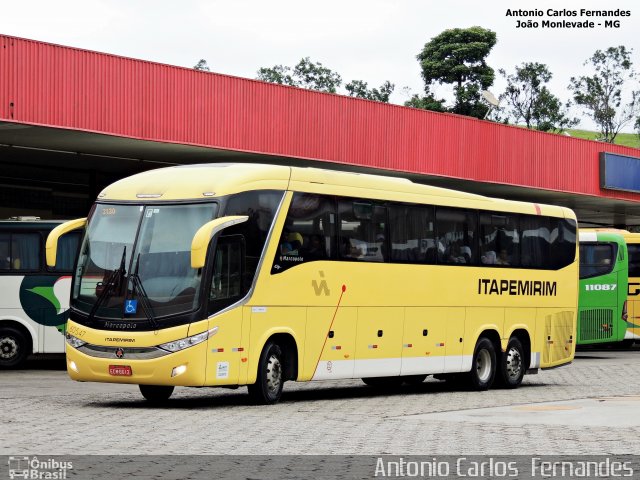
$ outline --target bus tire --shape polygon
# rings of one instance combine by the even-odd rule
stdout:
[[[516,388],[521,384],[526,370],[524,349],[520,340],[516,337],[511,337],[507,345],[506,351],[501,355],[501,359],[496,379],[500,386],[506,388]]]
[[[0,368],[16,368],[22,365],[25,361],[29,354],[29,348],[30,342],[20,330],[10,326],[0,327]]]
[[[493,344],[487,337],[481,337],[476,344],[472,360],[472,367],[470,371],[467,375],[467,383],[470,388],[474,390],[480,391],[489,389],[493,383],[496,372],[496,352]]]
[[[146,400],[154,404],[158,404],[166,402],[171,396],[174,390],[174,386],[143,385],[141,384],[139,387],[141,393]]]
[[[268,405],[277,403],[280,399],[282,394],[283,386],[285,380],[284,375],[284,368],[282,351],[279,345],[272,341],[268,341],[262,352],[259,362],[256,382],[252,385],[248,385],[248,390],[251,400],[255,403],[263,405]]]

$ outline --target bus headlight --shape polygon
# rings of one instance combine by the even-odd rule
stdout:
[[[67,333],[66,336],[66,340],[68,344],[72,347],[77,349],[78,348],[86,344],[87,343],[74,336]]]
[[[214,327],[213,329],[188,337],[163,344],[157,346],[164,350],[171,352],[176,352],[198,344],[204,342],[211,336],[218,332],[218,327]]]

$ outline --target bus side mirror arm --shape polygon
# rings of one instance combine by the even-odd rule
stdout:
[[[47,237],[45,249],[47,266],[52,268],[55,267],[56,262],[58,241],[61,236],[71,231],[85,227],[87,222],[87,217],[79,219],[73,220],[60,224],[51,231]]]
[[[208,247],[210,242],[214,235],[224,229],[247,221],[249,216],[228,216],[212,220],[200,227],[193,237],[191,247],[191,268],[198,269],[204,267]]]

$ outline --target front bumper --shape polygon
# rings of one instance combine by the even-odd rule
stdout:
[[[112,347],[114,351],[112,358],[102,358],[88,355],[68,345],[66,351],[67,371],[72,380],[111,383],[161,385],[186,386],[203,386],[205,382],[206,370],[206,357],[208,341],[200,344],[156,358],[143,359],[135,358],[127,358],[127,354],[122,358],[116,358],[115,353],[116,348]],[[114,376],[109,373],[109,366],[130,366],[132,372],[132,376]],[[175,368],[182,372],[172,377]]]

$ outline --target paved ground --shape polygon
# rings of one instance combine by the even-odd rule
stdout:
[[[377,393],[358,381],[322,382],[299,384],[287,383],[282,403],[268,408],[249,405],[245,389],[177,389],[172,401],[164,408],[149,408],[134,386],[74,383],[68,379],[61,359],[31,361],[26,370],[1,372],[0,409],[0,454],[11,455],[100,453],[105,454],[394,454],[463,455],[482,454],[640,454],[640,348],[631,351],[597,350],[579,352],[573,365],[527,377],[520,389],[470,392],[456,390],[445,383],[429,379],[419,387],[404,387],[392,393]]]

